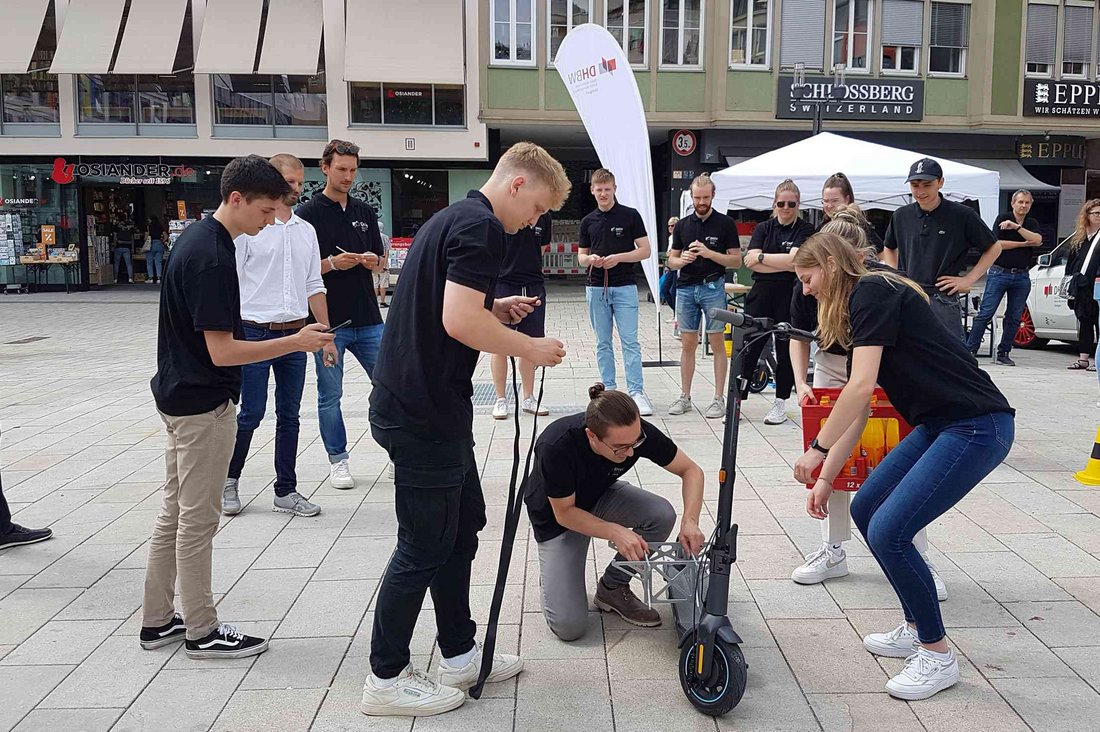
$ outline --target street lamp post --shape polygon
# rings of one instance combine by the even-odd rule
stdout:
[[[805,64],[801,62],[794,64],[794,77],[791,88],[791,98],[813,107],[812,134],[817,136],[822,130],[822,105],[826,105],[833,101],[843,99],[846,93],[845,81],[846,69],[845,64],[837,64],[834,68],[834,79],[829,91],[828,99],[815,96],[812,86],[806,83]]]

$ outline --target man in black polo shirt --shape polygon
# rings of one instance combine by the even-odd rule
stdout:
[[[269,360],[296,351],[315,352],[332,340],[324,325],[314,324],[285,339],[244,341],[234,239],[243,234],[253,236],[274,220],[274,213],[289,189],[281,173],[262,158],[252,155],[231,161],[221,175],[222,202],[214,214],[190,226],[176,242],[163,279],[158,330],[157,371],[150,386],[168,435],[167,472],[162,504],[149,546],[140,643],[145,650],[160,647],[186,636],[185,651],[189,658],[241,658],[266,651],[268,640],[242,634],[233,626],[219,623],[211,591],[212,543],[221,516],[221,497],[236,436],[235,404],[240,400],[241,365]],[[178,577],[183,617],[173,607]]]
[[[543,305],[513,327],[532,337],[544,337],[546,302],[542,256],[552,240],[552,218],[547,212],[533,226],[525,227],[512,236],[506,236],[502,261],[494,296],[498,299],[518,295],[538,298]],[[493,419],[505,419],[508,415],[506,392],[506,382],[508,371],[508,358],[495,353],[491,359],[491,371],[497,398],[492,413]],[[535,367],[529,360],[520,358],[518,362],[524,397],[517,407],[530,414],[549,415],[549,410],[544,406],[539,406],[533,394]]]
[[[330,482],[336,489],[351,489],[355,484],[350,470],[347,437],[341,409],[342,386],[346,351],[352,353],[372,379],[383,332],[383,323],[376,297],[373,276],[385,268],[384,251],[377,214],[369,204],[348,195],[356,179],[359,156],[359,147],[347,141],[333,140],[325,146],[320,167],[326,178],[326,188],[297,209],[295,214],[315,227],[321,255],[321,271],[326,287],[330,322],[334,326],[351,319],[351,325],[336,332],[336,355],[315,353],[318,393],[318,412],[320,432],[330,463]]]
[[[637,263],[649,258],[650,247],[645,226],[638,211],[618,203],[615,198],[616,187],[614,174],[602,168],[592,173],[590,190],[599,207],[582,219],[579,232],[578,255],[579,265],[588,269],[586,281],[586,296],[591,322],[597,338],[597,363],[602,381],[608,390],[617,389],[616,368],[612,339],[613,326],[618,330],[623,356],[627,391],[637,404],[642,416],[653,415],[652,405],[644,392],[641,350],[637,335],[639,311],[637,287]]]
[[[1002,253],[988,270],[980,307],[967,340],[967,348],[977,355],[986,326],[992,319],[1003,297],[1007,294],[1007,304],[1003,322],[1003,331],[997,351],[996,363],[1014,367],[1014,361],[1009,357],[1031,287],[1029,271],[1032,265],[1033,248],[1042,244],[1042,235],[1038,233],[1038,221],[1028,216],[1033,203],[1033,196],[1029,191],[1021,189],[1013,194],[1010,212],[1000,214],[994,223],[994,233],[998,235]]]
[[[533,143],[517,143],[503,155],[483,189],[435,214],[419,230],[404,265],[400,285],[396,288],[370,397],[370,418],[374,439],[386,449],[395,467],[395,506],[398,522],[397,546],[389,562],[376,598],[370,660],[372,672],[365,680],[361,711],[369,715],[423,716],[445,712],[464,703],[462,690],[476,683],[481,660],[469,603],[471,564],[477,549],[477,534],[486,522],[485,505],[473,448],[472,376],[481,351],[524,357],[537,366],[554,366],[565,356],[559,340],[532,337],[507,327],[542,305],[533,297],[492,298],[505,236],[533,223],[546,211],[560,208],[570,188],[561,165]],[[441,657],[437,681],[410,665],[409,643],[428,587],[432,593]],[[523,662],[516,656],[496,654],[488,681],[501,681],[519,673]]]
[[[721,418],[726,412],[724,393],[728,366],[726,359],[718,356],[724,352],[724,324],[709,317],[711,308],[726,309],[725,284],[725,269],[739,267],[741,262],[739,237],[733,219],[712,209],[715,187],[709,176],[704,174],[694,180],[690,188],[695,212],[679,221],[674,229],[669,249],[668,267],[679,271],[676,288],[676,316],[681,334],[681,364],[682,394],[669,408],[670,415],[681,415],[691,409],[691,389],[694,373],[701,315],[706,314],[706,329],[714,357],[715,397],[703,415],[709,419]]]
[[[992,233],[975,211],[960,203],[945,200],[939,191],[944,185],[942,167],[932,158],[924,158],[912,164],[908,178],[914,202],[895,210],[884,240],[883,262],[900,270],[923,287],[930,296],[933,310],[950,331],[964,339],[958,293],[970,289],[1000,255],[1001,247]],[[967,253],[973,247],[983,253],[977,263],[965,276],[960,276],[966,265]]]

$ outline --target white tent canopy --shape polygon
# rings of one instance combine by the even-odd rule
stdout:
[[[711,175],[717,191],[713,206],[720,211],[731,209],[771,210],[775,186],[788,177],[802,190],[802,207],[821,209],[820,193],[825,180],[835,172],[843,172],[850,180],[859,206],[866,209],[894,210],[910,202],[909,186],[906,181],[910,164],[926,155],[824,132],[817,135],[750,159]],[[942,192],[945,198],[956,201],[977,200],[984,223],[992,227],[998,212],[999,172],[940,158],[936,158],[943,168],[945,182]],[[681,210],[691,211],[690,191],[684,191]]]

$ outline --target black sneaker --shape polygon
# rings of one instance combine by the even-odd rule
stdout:
[[[1007,366],[1016,366],[1015,362],[1011,359],[1007,353],[999,353],[996,357],[995,362],[1000,365]]]
[[[11,547],[31,544],[41,542],[50,539],[53,535],[52,529],[48,528],[38,529],[29,529],[13,523],[8,531],[0,536],[0,550]]]
[[[142,627],[140,634],[140,644],[143,649],[150,650],[164,646],[184,638],[186,628],[183,618],[179,613],[175,613],[171,621],[159,627]]]
[[[185,645],[185,651],[188,658],[195,659],[226,658],[242,658],[260,654],[267,650],[269,643],[268,639],[249,636],[242,633],[234,626],[222,623],[219,628],[198,641],[186,640]]]

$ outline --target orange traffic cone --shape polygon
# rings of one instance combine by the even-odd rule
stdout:
[[[1077,472],[1075,475],[1076,480],[1083,484],[1093,486],[1100,486],[1100,430],[1098,430],[1097,436],[1089,459],[1084,470]]]

